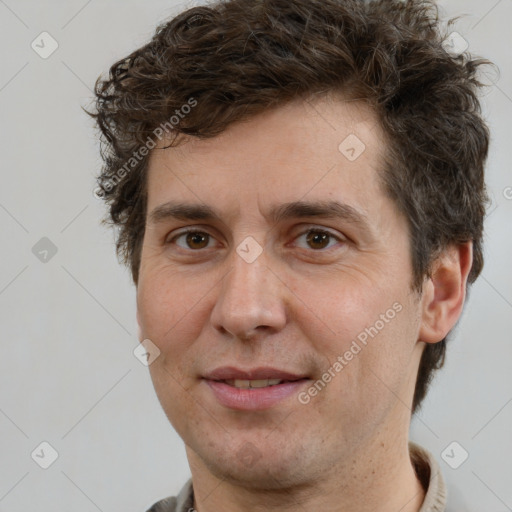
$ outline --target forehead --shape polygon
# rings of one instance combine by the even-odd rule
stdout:
[[[382,195],[377,180],[385,147],[384,137],[374,111],[363,102],[346,100],[342,97],[330,95],[315,99],[297,100],[232,125],[219,135],[208,140],[185,136],[178,147],[152,150],[148,171],[148,219],[156,208],[170,201],[202,203],[206,206],[216,205],[227,217],[239,215],[242,210],[249,211],[251,206],[262,211],[273,205],[289,203],[299,200],[335,200],[364,212],[368,212],[372,202],[377,209]]]

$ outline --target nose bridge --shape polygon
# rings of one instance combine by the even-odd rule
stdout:
[[[244,255],[248,253],[245,241],[240,244],[237,251],[233,250],[230,263],[230,269],[223,279],[212,314],[212,322],[215,328],[238,338],[247,338],[253,335],[258,328],[266,328],[279,329],[284,325],[285,319],[284,306],[280,291],[281,287],[277,286],[276,278],[269,267],[269,261],[264,252],[260,253],[253,261]],[[255,249],[249,246],[249,251]]]

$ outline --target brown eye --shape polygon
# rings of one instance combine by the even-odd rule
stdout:
[[[210,240],[210,236],[208,233],[194,230],[190,230],[181,233],[168,242],[173,243],[177,240],[183,238],[185,239],[185,246],[181,245],[177,243],[180,248],[197,250],[207,248]]]
[[[200,249],[206,247],[208,244],[208,240],[209,234],[197,232],[187,233],[186,242],[190,248]]]
[[[302,248],[307,248],[319,251],[333,247],[336,244],[332,244],[331,241],[339,242],[339,243],[343,244],[344,240],[327,231],[319,229],[310,229],[298,235],[298,239],[305,236],[307,247],[302,246]]]
[[[316,231],[310,231],[307,237],[307,241],[313,248],[318,249],[322,249],[328,245],[329,239],[333,237],[328,233]]]

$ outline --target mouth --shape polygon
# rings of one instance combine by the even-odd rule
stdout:
[[[218,382],[223,382],[228,385],[240,389],[256,389],[275,386],[280,384],[284,382],[295,382],[293,381],[288,381],[280,379],[260,379],[250,380],[232,379],[220,381]]]
[[[203,377],[209,380],[222,381],[235,385],[236,382],[244,383],[255,383],[255,387],[260,387],[277,384],[277,381],[294,381],[307,378],[306,374],[300,373],[294,373],[276,368],[270,367],[258,367],[250,369],[243,369],[227,366],[217,368],[210,372],[207,372]],[[250,387],[245,384],[241,384],[241,386]]]
[[[249,370],[243,370],[231,367],[219,368],[204,376],[203,379],[210,389],[214,397],[219,404],[230,409],[243,410],[261,410],[270,408],[296,394],[309,382],[310,378],[302,374],[297,374],[273,368],[257,368]]]

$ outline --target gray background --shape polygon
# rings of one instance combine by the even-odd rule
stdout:
[[[138,344],[135,314],[135,292],[127,270],[118,265],[114,254],[113,232],[99,225],[104,205],[93,196],[94,178],[101,165],[93,123],[80,108],[90,105],[92,84],[113,62],[149,40],[157,23],[193,4],[170,1],[78,0],[67,1],[0,0],[0,74],[1,150],[0,227],[2,238],[0,277],[0,315],[2,334],[0,369],[0,511],[142,511],[159,498],[176,493],[190,475],[182,443],[166,419],[154,393],[147,368],[132,354]],[[475,512],[500,512],[512,510],[512,410],[511,345],[512,312],[511,229],[512,207],[511,140],[512,92],[511,37],[512,1],[448,0],[441,3],[444,15],[468,14],[453,27],[469,42],[469,51],[494,61],[500,67],[501,77],[492,77],[481,101],[493,134],[486,178],[494,201],[487,222],[485,270],[470,292],[469,301],[449,350],[446,367],[438,375],[420,416],[412,421],[411,438],[435,453],[448,483],[452,510]],[[45,60],[30,47],[43,30],[49,32],[60,47]],[[470,456],[457,470],[443,461],[443,451],[455,440]],[[45,236],[58,248],[44,263],[31,250]],[[58,452],[58,459],[47,469],[42,469],[30,455],[40,462],[51,455],[48,449],[35,450],[45,440]],[[451,459],[461,457],[461,448],[455,447]]]

